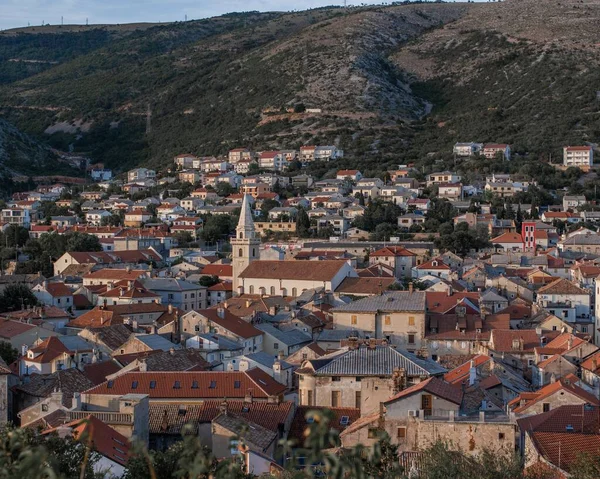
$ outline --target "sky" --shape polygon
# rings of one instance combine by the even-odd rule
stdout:
[[[0,0],[0,29],[12,28],[45,23],[60,24],[63,17],[64,24],[85,24],[87,18],[90,24],[148,22],[164,22],[184,20],[186,14],[188,19],[204,18],[231,12],[258,10],[259,11],[281,11],[300,10],[336,4],[341,6],[344,0]],[[379,0],[347,0],[349,5],[392,3]]]

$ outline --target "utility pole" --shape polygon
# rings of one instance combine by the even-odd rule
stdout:
[[[64,18],[65,17],[61,16],[61,27],[64,23]]]

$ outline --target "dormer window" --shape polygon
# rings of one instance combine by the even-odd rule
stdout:
[[[519,349],[519,340],[517,339],[513,339],[512,342],[512,349]]]

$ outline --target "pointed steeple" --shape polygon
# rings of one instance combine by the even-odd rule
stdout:
[[[250,205],[249,199],[249,195],[245,194],[243,200],[238,224],[236,230],[236,235],[237,239],[251,239],[255,237],[255,228],[253,219],[252,214],[252,209]]]

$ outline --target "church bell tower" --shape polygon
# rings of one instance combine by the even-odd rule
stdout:
[[[233,294],[238,295],[250,292],[244,291],[240,275],[252,261],[259,259],[260,238],[257,238],[248,194],[244,196],[239,221],[236,231],[236,238],[231,240],[232,252],[233,285]]]

